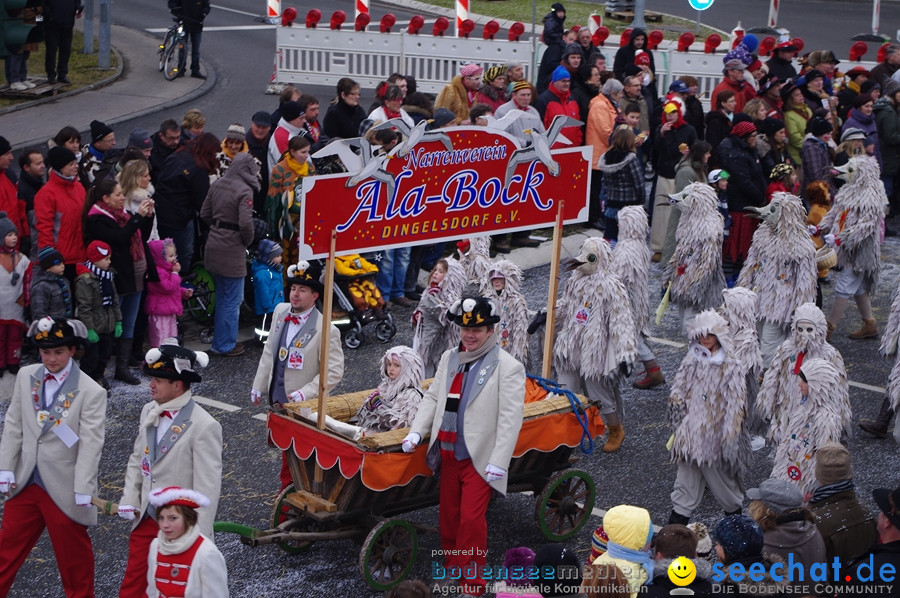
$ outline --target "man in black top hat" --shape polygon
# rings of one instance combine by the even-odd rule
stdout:
[[[133,522],[129,542],[128,560],[119,596],[123,598],[142,598],[146,596],[149,547],[159,530],[149,498],[151,490],[175,486],[195,489],[210,498],[210,506],[198,509],[198,523],[201,533],[212,538],[214,520],[221,488],[222,456],[222,430],[220,424],[192,399],[191,384],[200,382],[201,378],[195,369],[208,365],[208,355],[178,346],[176,339],[165,339],[160,346],[147,352],[142,370],[151,380],[149,387],[152,401],[144,405],[140,418],[140,428],[128,463],[122,496],[119,502],[118,516]]]

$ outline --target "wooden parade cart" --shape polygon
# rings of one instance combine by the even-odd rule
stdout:
[[[222,522],[216,524],[216,531],[239,532],[245,545],[275,544],[288,553],[300,554],[317,541],[353,537],[364,539],[357,563],[366,582],[376,590],[387,590],[406,577],[415,563],[418,532],[437,530],[399,518],[404,514],[439,503],[438,484],[425,463],[426,439],[410,454],[403,453],[399,444],[408,432],[406,428],[364,437],[355,442],[328,429],[320,430],[315,421],[303,415],[318,409],[317,400],[288,404],[284,412],[268,414],[267,431],[271,443],[286,453],[293,482],[278,495],[272,508],[271,529],[263,530]],[[564,541],[579,532],[590,517],[596,495],[591,475],[571,466],[573,449],[581,445],[589,451],[595,438],[605,431],[596,406],[588,406],[584,399],[546,391],[547,381],[529,378],[522,426],[509,469],[508,492],[532,491],[535,496],[534,518],[543,535],[550,541]],[[325,414],[347,422],[370,394],[369,390],[326,398]],[[322,481],[316,482],[317,468]]]

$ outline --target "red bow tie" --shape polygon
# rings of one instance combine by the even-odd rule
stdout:
[[[44,380],[45,384],[46,382],[51,380],[55,380],[55,376],[53,374],[49,373],[45,374]]]
[[[289,315],[285,317],[285,322],[291,323],[292,324],[299,325],[300,323],[300,318],[294,315]]]
[[[167,417],[174,420],[176,416],[177,412],[178,411],[172,412],[174,411],[163,411],[160,413],[160,417]]]

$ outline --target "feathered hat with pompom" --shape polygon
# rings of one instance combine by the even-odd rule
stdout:
[[[173,338],[162,341],[159,348],[152,348],[146,354],[142,372],[151,377],[178,380],[189,383],[201,383],[201,376],[194,370],[198,367],[207,367],[209,359],[205,352],[196,352],[178,345],[178,341]]]
[[[197,491],[176,486],[171,486],[154,490],[148,496],[150,504],[158,509],[165,507],[179,505],[195,509],[209,506],[210,502],[209,498]]]
[[[500,321],[499,310],[494,302],[484,297],[468,297],[454,301],[448,311],[448,318],[462,327],[476,327],[492,325]]]
[[[68,320],[64,318],[56,318],[48,316],[33,321],[28,331],[28,336],[38,348],[52,348],[66,346],[81,346],[87,337],[87,330],[84,324],[79,320]]]
[[[296,264],[290,265],[287,270],[287,283],[290,285],[298,284],[306,286],[310,288],[321,295],[323,291],[323,285],[319,278],[318,269],[305,260],[301,260]]]

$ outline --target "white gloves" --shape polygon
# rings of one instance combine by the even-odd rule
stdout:
[[[262,393],[259,391],[252,389],[250,394],[251,396],[251,403],[255,405],[259,405],[261,400]]]
[[[421,440],[421,436],[415,432],[411,432],[406,436],[402,442],[402,450],[406,453],[410,453],[414,450]]]
[[[808,234],[815,236],[819,234],[819,230],[817,226],[815,225],[810,224],[807,226]]]
[[[83,507],[92,507],[92,499],[91,495],[82,494],[75,492],[75,502],[76,506]]]
[[[137,510],[137,507],[129,505],[124,505],[120,504],[118,507],[117,513],[119,517],[125,520],[131,521],[135,519]]]
[[[305,400],[305,396],[302,390],[296,390],[288,395],[288,399],[292,402],[300,402]]]
[[[829,234],[824,235],[823,240],[824,238],[825,243],[831,246],[833,246],[837,244],[837,240],[835,236],[835,235],[829,233]]]
[[[490,483],[501,480],[506,476],[507,472],[505,469],[496,466],[489,463],[486,467],[485,474],[486,481]]]
[[[15,486],[15,477],[13,471],[0,471],[0,494],[9,494],[12,486]]]

